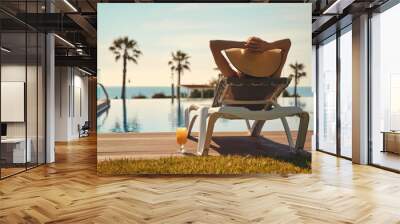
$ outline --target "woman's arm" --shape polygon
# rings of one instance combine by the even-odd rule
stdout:
[[[267,50],[272,49],[281,49],[281,61],[284,62],[286,61],[291,45],[291,43],[290,39],[282,39],[268,44],[267,46]],[[282,72],[283,67],[285,63],[281,63],[281,64],[276,73],[276,77],[280,77]]]
[[[291,42],[290,39],[284,39],[272,42],[268,42],[261,39],[257,37],[252,37],[245,41],[238,41],[216,40],[210,40],[210,47],[216,64],[221,73],[226,77],[235,76],[240,77],[242,73],[236,71],[232,68],[227,60],[224,56],[221,51],[232,48],[244,48],[254,52],[263,52],[269,50],[276,49],[280,49],[282,53],[282,61],[286,61],[287,56],[291,46]],[[277,71],[277,76],[280,76],[284,65],[282,62]]]
[[[216,40],[211,40],[210,43],[210,48],[214,58],[216,64],[221,73],[226,77],[235,76],[239,77],[241,75],[233,69],[221,51],[224,50],[232,48],[245,48],[245,46],[246,42],[242,41],[243,42],[237,41]]]

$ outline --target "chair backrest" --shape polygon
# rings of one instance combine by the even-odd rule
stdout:
[[[276,101],[277,98],[287,87],[290,84],[291,78],[273,78],[269,77],[261,78],[254,78],[248,77],[242,78],[230,77],[228,78],[221,78],[218,83],[215,90],[214,100],[212,106],[216,107],[224,105],[233,106],[240,106],[245,107],[251,110],[258,110],[267,109],[271,107],[273,101]]]

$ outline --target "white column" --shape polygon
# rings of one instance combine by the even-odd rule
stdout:
[[[353,96],[352,107],[352,162],[359,164],[368,164],[368,88],[368,19],[368,15],[361,15],[360,17],[353,19],[352,30],[352,71],[353,75],[352,84],[352,92]]]
[[[46,83],[47,87],[46,92],[46,134],[46,163],[51,163],[55,161],[55,147],[54,143],[55,127],[55,52],[54,47],[55,49],[54,34],[47,34],[46,39],[46,61],[47,65],[46,70]]]
[[[316,65],[317,61],[316,60],[316,50],[317,50],[315,45],[313,45],[312,48],[312,91],[314,96],[313,99],[313,108],[314,114],[313,119],[313,126],[312,145],[312,150],[316,150],[316,134],[317,126],[316,117],[319,115],[317,114],[316,113],[317,109],[316,107],[317,103],[316,99],[317,99],[316,93],[317,95],[317,88],[316,81],[317,79],[316,74],[317,76]]]
[[[55,146],[54,142],[55,130],[55,43],[54,34],[50,33],[46,35],[46,163],[51,163],[55,162]],[[54,12],[54,6],[52,1],[46,1],[46,12]]]

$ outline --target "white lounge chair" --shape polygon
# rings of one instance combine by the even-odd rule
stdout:
[[[309,114],[298,107],[281,107],[277,102],[277,97],[284,91],[291,81],[291,78],[221,78],[218,83],[215,92],[214,102],[210,107],[206,106],[191,105],[190,107],[185,109],[185,123],[190,135],[197,117],[199,120],[199,133],[197,151],[197,155],[207,155],[211,140],[215,123],[218,118],[233,119],[241,119],[245,120],[250,136],[259,136],[266,120],[280,119],[282,123],[287,136],[288,144],[292,150],[303,150],[307,133],[309,120]],[[286,117],[291,116],[298,116],[300,120],[296,142],[294,145],[289,126]],[[255,120],[251,126],[249,120]]]

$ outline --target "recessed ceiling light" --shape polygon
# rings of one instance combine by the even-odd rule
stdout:
[[[73,11],[78,12],[78,11],[68,0],[64,0],[64,3],[68,5]]]
[[[4,47],[1,47],[1,49],[0,47],[1,51],[8,53],[9,53],[12,51]]]
[[[78,71],[79,70],[84,73],[90,76],[91,76],[93,75],[89,72],[78,67]]]
[[[75,48],[75,45],[74,45],[70,42],[60,36],[56,34],[53,35],[63,42],[68,45],[72,47],[73,48]]]

